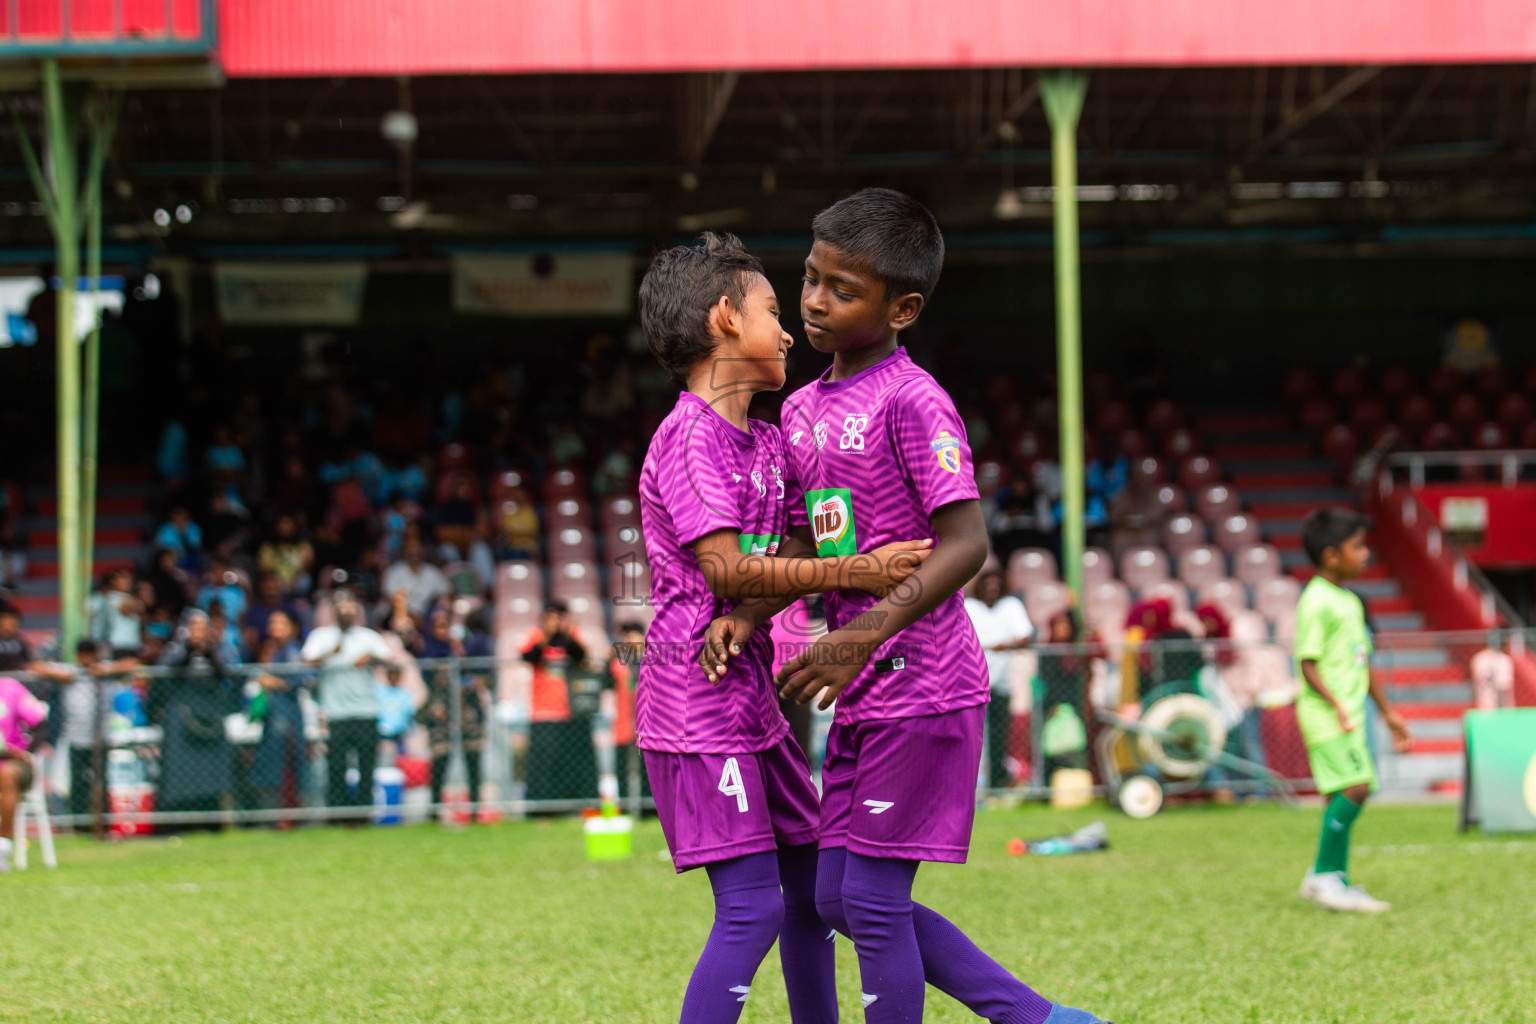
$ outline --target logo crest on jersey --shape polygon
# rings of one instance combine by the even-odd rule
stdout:
[[[961,440],[945,430],[941,430],[937,436],[931,441],[930,446],[935,453],[938,461],[942,468],[949,472],[958,474],[961,468]]]
[[[800,439],[803,436],[804,430],[796,430],[791,436],[790,441],[792,445],[798,446]]]
[[[827,438],[827,425],[825,420],[817,422],[813,428],[813,434],[815,446],[818,450],[825,446]]]
[[[868,428],[869,416],[865,414],[850,414],[845,417],[843,424],[843,431],[839,438],[839,451],[863,451],[865,447],[864,431]]]
[[[819,557],[857,554],[857,537],[850,491],[845,488],[825,488],[806,492],[807,511]]]
[[[767,494],[767,488],[762,473],[755,469],[751,474],[752,481],[760,496]]]

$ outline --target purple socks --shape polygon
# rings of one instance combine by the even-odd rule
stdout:
[[[776,853],[764,852],[706,865],[715,899],[715,919],[709,938],[689,981],[681,1015],[681,1024],[733,1024],[738,1020],[757,968],[778,936],[785,912],[780,887]]]
[[[923,961],[914,927],[911,888],[918,862],[869,858],[849,854],[842,884],[843,911],[858,957],[861,982],[861,997],[867,1024],[903,1024],[922,1021],[925,990]]]
[[[853,934],[859,954],[865,994],[878,997],[866,1007],[867,1022],[921,1020],[922,986],[918,983],[915,1007],[901,1010],[911,1016],[879,1016],[876,1012],[884,1000],[887,1009],[897,1010],[884,994],[869,987],[882,967],[866,968],[866,956],[876,959],[889,943],[875,935],[876,947],[866,952],[862,932],[871,929],[877,933],[910,926],[920,957],[920,977],[994,1024],[1042,1024],[1051,1011],[1051,1003],[1026,986],[972,943],[961,931],[936,912],[911,901],[910,894],[917,863],[866,858],[835,847],[821,852],[817,884],[817,906],[824,921],[844,934]],[[876,885],[873,901],[866,891]],[[883,913],[881,907],[889,906],[895,912]]]
[[[784,912],[783,922],[779,935],[779,951],[793,1024],[837,1024],[838,1012],[835,978],[835,947],[832,930],[822,919],[816,903],[818,856],[816,843],[792,847],[781,847],[777,854]]]

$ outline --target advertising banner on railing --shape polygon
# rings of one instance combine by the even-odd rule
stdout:
[[[225,324],[245,326],[283,325],[346,326],[355,325],[360,317],[368,267],[362,262],[293,263],[221,262],[214,266],[220,315]]]
[[[1470,823],[1479,825],[1485,832],[1536,832],[1536,708],[1468,712],[1465,718],[1468,765],[1468,777],[1466,781],[1464,818]]]
[[[1536,500],[1536,485],[1506,486],[1492,483],[1442,484],[1431,483],[1415,489],[1415,493],[1434,515],[1447,536],[1461,545],[1467,557],[1480,566],[1505,567],[1536,566]]]
[[[457,312],[515,317],[620,316],[629,314],[633,289],[630,255],[622,252],[516,255],[457,254],[453,261],[453,306]]]

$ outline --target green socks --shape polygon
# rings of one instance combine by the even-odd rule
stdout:
[[[1334,873],[1343,873],[1347,883],[1348,859],[1351,828],[1363,808],[1347,799],[1341,791],[1334,795],[1327,806],[1324,815],[1317,858],[1314,869],[1315,874]]]

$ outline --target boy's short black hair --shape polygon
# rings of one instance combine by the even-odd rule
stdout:
[[[946,245],[935,217],[923,204],[905,194],[886,188],[867,188],[841,200],[819,213],[812,223],[814,240],[827,243],[882,281],[889,299],[912,293],[920,293],[926,302],[936,286],[943,266]]]
[[[1314,566],[1321,567],[1324,552],[1330,548],[1340,548],[1350,537],[1369,528],[1370,522],[1365,515],[1350,509],[1326,507],[1311,511],[1304,521],[1302,531],[1303,547]]]
[[[750,274],[764,274],[761,264],[732,233],[703,232],[700,245],[676,246],[657,253],[639,286],[639,308],[643,332],[651,351],[679,386],[686,387],[689,370],[714,351],[715,345],[708,327],[709,312],[723,295],[739,308],[744,304]]]

